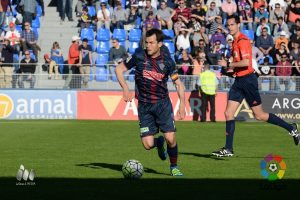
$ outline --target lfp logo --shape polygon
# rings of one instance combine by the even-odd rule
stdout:
[[[0,94],[0,119],[6,118],[10,116],[14,108],[14,104],[12,99],[8,96],[4,94]]]
[[[261,160],[260,164],[261,174],[264,178],[269,180],[270,181],[274,181],[278,179],[282,179],[284,175],[285,171],[287,167],[285,162],[284,161],[281,156],[269,154],[262,160]]]

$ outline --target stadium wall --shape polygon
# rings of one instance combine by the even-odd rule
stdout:
[[[80,91],[58,90],[0,90],[0,119],[69,119],[92,120],[138,120],[137,109],[137,100],[126,104],[122,99],[122,92],[118,91]],[[284,119],[291,121],[300,121],[300,99],[299,95],[291,94],[262,94],[263,103],[263,107],[265,111],[274,113]],[[191,92],[186,92],[186,121],[200,120],[201,112],[201,99],[196,91]],[[219,92],[216,97],[216,121],[225,121],[224,114],[226,106],[227,92]],[[246,121],[250,121],[255,120],[254,116],[250,108],[244,100],[235,115],[237,120]],[[176,114],[179,106],[179,101],[176,92],[170,92],[170,97]],[[207,112],[207,120],[209,116]]]

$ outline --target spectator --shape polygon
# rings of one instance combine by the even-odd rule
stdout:
[[[280,48],[276,49],[275,51],[276,61],[278,61],[274,63],[281,62],[282,62],[281,57],[282,59],[282,56],[286,55],[287,57],[287,61],[289,58],[289,53],[290,53],[288,48],[286,44],[287,43],[281,42],[280,44]]]
[[[268,4],[267,4],[266,0],[256,0],[253,5],[254,11],[256,12],[262,7],[266,8]]]
[[[72,43],[69,48],[68,59],[68,75],[64,85],[64,88],[80,88],[80,83],[81,81],[78,75],[75,74],[80,74],[79,67],[78,62],[79,64],[79,57],[80,53],[79,48],[79,43],[80,37],[79,37],[75,35],[75,36],[72,37]]]
[[[210,4],[210,6],[206,13],[206,24],[208,27],[209,28],[211,24],[215,21],[215,18],[220,16],[220,10],[217,6],[216,8],[216,4],[213,0]]]
[[[298,0],[295,2],[295,6],[293,8],[292,5],[287,13],[288,17],[287,19],[289,27],[291,27],[294,22],[295,24],[296,19],[300,18],[300,0]]]
[[[198,32],[200,32],[201,26],[201,24],[197,21],[195,17],[192,16],[191,19],[191,23],[190,21],[189,28],[191,28],[193,31],[193,33]]]
[[[165,1],[161,1],[160,6],[160,8],[157,12],[157,18],[159,22],[161,27],[163,28],[167,27],[168,29],[172,29],[173,25],[173,20],[172,22],[171,16],[173,12],[173,11],[174,10],[167,6],[167,5]]]
[[[13,47],[16,52],[19,52],[20,50],[20,42],[21,36],[19,32],[15,29],[15,24],[12,22],[9,23],[9,28],[10,30],[6,32],[5,37],[7,39],[10,41],[10,45]]]
[[[151,2],[151,0],[146,0],[146,5],[141,11],[142,20],[145,21],[147,17],[148,17],[150,12],[154,13],[153,14],[153,17],[156,18],[157,11],[156,8],[152,7]]]
[[[182,27],[186,27],[186,25],[188,22],[189,21],[182,16],[183,15],[178,15],[178,19],[176,23],[174,25],[174,31],[176,36],[178,36],[180,31]]]
[[[61,4],[60,13],[61,21],[64,21],[65,19],[66,14],[67,16],[69,21],[74,21],[73,18],[72,14],[73,0],[61,0],[59,1]]]
[[[112,18],[112,30],[116,29],[114,28],[120,29],[124,29],[124,26],[127,21],[128,15],[126,11],[126,10],[123,9],[122,6],[121,2],[117,2],[117,4],[116,2],[117,8],[114,10]]]
[[[284,43],[285,43],[286,48],[288,49],[288,41],[287,37],[288,37],[285,31],[281,31],[279,35],[280,35],[275,41],[275,49],[279,49],[283,42]]]
[[[25,56],[26,57],[21,60],[20,73],[18,81],[19,88],[24,88],[24,83],[25,81],[29,81],[30,83],[30,88],[34,88],[35,81],[35,77],[34,75],[36,68],[36,61],[31,58],[30,53],[27,49],[24,53]]]
[[[48,70],[47,70],[49,74],[48,79],[51,79],[53,74],[53,70],[54,71],[55,77],[55,79],[58,79],[59,76],[57,75],[59,74],[58,70],[58,66],[56,62],[50,58],[49,54],[47,53],[48,54],[44,54],[45,65],[48,67]]]
[[[22,31],[21,38],[21,43],[23,50],[23,52],[27,51],[29,49],[33,50],[33,54],[34,52],[36,62],[38,62],[38,49],[39,51],[41,50],[39,46],[37,44],[37,38],[36,34],[32,31],[30,27],[30,23],[29,22],[25,22],[24,27],[25,25],[25,30]]]
[[[280,84],[284,84],[285,88],[286,92],[287,91],[290,89],[292,82],[290,78],[288,77],[292,75],[292,68],[291,64],[287,61],[288,57],[288,55],[284,54],[281,57],[281,61],[277,64],[275,72],[276,72],[276,76],[280,76],[275,79],[276,83],[276,89],[279,90],[280,88]]]
[[[220,25],[212,36],[211,35],[210,44],[211,46],[215,44],[216,41],[220,41],[222,45],[225,45],[226,44],[226,40],[224,34],[222,32],[223,30],[221,26]]]
[[[187,50],[183,50],[181,53],[181,57],[180,60],[179,58],[177,63],[179,67],[178,70],[178,74],[181,75],[192,75],[193,73],[193,58],[189,54]],[[191,89],[193,85],[192,83],[192,79],[193,78],[184,76],[181,79],[184,84],[186,89],[189,90]]]
[[[191,48],[189,37],[190,39],[190,33],[193,31],[190,29],[188,29],[184,27],[182,27],[179,34],[177,38],[176,45],[178,51],[177,52],[177,56],[179,55],[178,53],[183,51],[181,50],[185,50],[190,51],[190,47]]]
[[[24,6],[23,20],[24,24],[25,27],[26,22],[27,22],[31,24],[32,24],[32,21],[35,16],[37,7],[37,1],[35,0],[21,0],[19,4]]]
[[[296,29],[296,34],[292,36],[290,42],[291,40],[291,47],[293,47],[294,43],[297,43],[295,42],[300,43],[300,27]]]
[[[239,12],[240,20],[240,29],[243,30],[245,26],[247,26],[247,30],[253,30],[253,13],[252,8],[253,4],[251,0],[239,0],[238,3]]]
[[[269,36],[270,34],[271,36],[271,30],[268,24],[267,25],[267,20],[265,18],[261,18],[260,20],[260,24],[257,28],[256,32],[256,36],[260,36],[263,29],[266,28],[267,28]]]
[[[128,31],[136,27],[137,26],[139,26],[139,24],[137,24],[138,12],[138,6],[136,5],[131,5],[129,12],[127,21],[125,27],[124,25],[124,29]]]
[[[6,18],[6,13],[8,9],[9,6],[11,11],[12,10],[11,7],[11,1],[9,0],[1,0],[0,7],[0,34],[1,36],[3,26]]]
[[[273,77],[275,76],[275,68],[270,66],[269,58],[267,57],[266,56],[263,60],[263,64],[259,67],[259,75],[263,77],[259,79],[258,78],[259,83],[259,87],[261,90],[262,86],[262,82],[265,81],[269,81],[269,89],[267,89],[268,91],[271,87],[272,90],[274,90],[274,86],[275,82]],[[264,76],[273,76],[272,78],[266,77]]]
[[[286,23],[284,22],[282,17],[278,17],[278,23],[275,25],[274,30],[274,34],[273,34],[275,39],[279,37],[281,32],[282,32],[282,31],[286,33],[286,37],[289,38],[290,34],[289,29]]]
[[[268,30],[267,28],[263,28],[262,33],[263,34],[258,37],[257,38],[256,42],[256,46],[262,51],[264,55],[269,55],[274,46],[274,41],[272,37],[268,34]]]
[[[268,6],[269,6],[269,10],[276,10],[276,6],[278,5],[284,10],[286,9],[287,5],[285,1],[283,0],[270,0]]]
[[[172,16],[171,16],[173,21],[175,22],[179,21],[178,20],[179,15],[182,15],[186,20],[190,20],[191,14],[191,9],[187,7],[185,2],[184,0],[180,0],[179,2],[179,6],[173,11]]]
[[[144,22],[143,26],[143,30],[145,33],[147,25],[150,24],[152,25],[152,28],[159,29],[161,29],[159,22],[155,19],[154,13],[152,11],[148,12],[148,16]]]
[[[207,7],[211,6],[211,3],[215,3],[215,5],[217,8],[221,8],[222,4],[222,1],[220,0],[208,0],[206,3]]]
[[[300,45],[297,41],[296,43],[294,43],[292,50],[290,52],[290,60],[293,61],[297,61],[300,56],[300,48],[299,50]]]
[[[111,21],[110,16],[110,11],[105,7],[107,7],[105,2],[103,2],[99,5],[101,5],[101,9],[98,10],[97,15],[98,22],[97,23],[97,29],[101,28],[104,24],[106,29],[110,29],[110,25]]]
[[[51,49],[51,60],[54,60],[57,64],[58,65],[62,65],[64,62],[63,54],[62,53],[59,43],[55,41],[53,44],[52,48]],[[60,73],[63,73],[63,66],[58,67],[61,69]],[[56,77],[57,80],[58,76],[58,74]]]
[[[224,52],[223,51],[223,44],[222,46],[221,41],[217,40],[217,42],[216,40],[212,46],[210,53],[208,53],[208,59],[209,63],[213,65],[217,65],[218,60],[220,60],[221,59]]]
[[[293,72],[292,72],[295,77],[296,91],[300,91],[300,58],[299,56],[297,60],[293,62],[294,67],[293,68]]]
[[[265,10],[265,6],[261,5],[263,6],[260,6],[258,11],[255,12],[255,19],[253,24],[254,28],[255,31],[257,28],[257,26],[260,22],[261,24],[261,19],[263,18],[265,19],[265,23],[269,23],[268,22],[269,15],[266,9]]]
[[[85,6],[82,10],[82,14],[79,21],[81,29],[85,28],[89,28],[92,22],[92,18],[91,17],[88,13],[88,8],[86,7]]]
[[[225,19],[228,17],[226,16],[230,16],[236,14],[237,10],[237,6],[234,0],[224,0],[221,6],[222,10],[222,18]]]
[[[297,20],[296,18],[295,24],[293,24],[290,30],[291,35],[295,35],[297,31],[297,29],[300,29],[300,18],[298,18]]]
[[[111,64],[116,64],[127,57],[127,53],[126,49],[122,46],[120,44],[118,39],[117,38],[113,38],[112,41],[112,46],[109,51],[109,60]],[[110,65],[110,70],[111,74],[115,74],[115,65]]]
[[[259,68],[261,77],[262,76],[275,76],[275,68],[270,66],[269,59],[270,58],[266,57],[263,59],[263,63]]]
[[[194,66],[192,74],[194,75],[198,75],[198,77],[201,73],[204,66],[204,62],[206,61],[206,55],[204,51],[200,50],[196,52],[196,56],[194,60],[193,58],[193,66]]]
[[[275,5],[275,9],[271,9],[270,14],[269,23],[270,21],[270,27],[272,31],[273,29],[273,27],[278,24],[279,19],[281,16],[282,21],[285,15],[284,10],[282,10],[280,3],[276,3]]]
[[[213,21],[209,27],[209,32],[208,30],[209,37],[210,37],[218,31],[217,29],[219,28],[221,31],[221,32],[223,31],[222,18],[223,17],[217,16],[214,21]]]
[[[203,8],[200,2],[197,2],[196,5],[196,9],[193,9],[192,12],[191,17],[195,17],[197,21],[202,25],[200,26],[205,26],[205,19],[206,13],[205,8]]]
[[[83,88],[87,88],[88,86],[89,77],[90,73],[90,67],[92,63],[92,49],[90,45],[88,45],[88,41],[86,38],[82,40],[82,45],[79,46],[79,52],[80,50],[79,58],[79,62],[78,64],[80,65],[79,70],[80,70],[80,74],[83,75]]]
[[[0,87],[3,88],[12,88],[12,77],[14,69],[12,64],[13,62],[13,58],[14,50],[12,46],[11,47],[10,42],[8,39],[4,39],[2,45],[0,65]]]

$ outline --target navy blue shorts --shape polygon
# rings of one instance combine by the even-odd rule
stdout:
[[[228,99],[234,101],[241,103],[244,99],[245,99],[249,106],[252,107],[259,105],[262,103],[258,88],[258,84],[257,75],[253,73],[242,77],[236,77],[234,83],[230,89]]]
[[[138,105],[138,112],[140,128],[140,136],[143,137],[150,135],[154,135],[160,131],[164,133],[169,132],[175,132],[176,130],[175,126],[173,110],[172,105],[169,98],[168,98],[161,100],[156,103],[152,104],[153,103],[147,103],[139,102]]]

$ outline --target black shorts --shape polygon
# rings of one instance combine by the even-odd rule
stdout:
[[[241,103],[242,102],[244,98],[250,107],[252,107],[262,104],[261,99],[258,88],[258,82],[256,74],[253,73],[242,77],[236,77],[234,83],[230,89],[228,99],[234,101]]]
[[[143,137],[150,135],[154,135],[160,131],[164,133],[169,132],[175,132],[176,130],[175,126],[173,110],[172,105],[169,98],[168,98],[161,100],[156,103],[147,103],[139,102],[138,105],[138,111],[140,130],[140,136]]]

